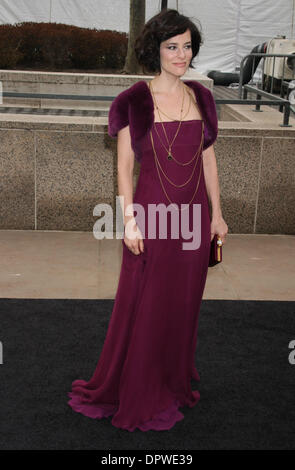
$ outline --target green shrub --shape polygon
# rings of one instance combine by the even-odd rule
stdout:
[[[21,45],[21,38],[18,33],[12,25],[8,25],[0,25],[0,67],[5,68],[11,68],[15,67],[18,62],[22,60],[23,55],[20,49]]]
[[[105,68],[116,69],[123,67],[127,50],[127,35],[116,31],[81,28],[75,26],[57,23],[44,23],[24,22],[13,25],[0,25],[0,68],[16,68],[23,65],[30,66],[46,66],[56,68],[101,69]]]

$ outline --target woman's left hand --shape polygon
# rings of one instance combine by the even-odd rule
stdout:
[[[228,232],[228,227],[222,216],[217,216],[219,217],[213,217],[211,221],[211,242],[215,234],[219,235],[224,245],[226,242],[226,236]]]

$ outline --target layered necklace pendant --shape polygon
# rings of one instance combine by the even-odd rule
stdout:
[[[175,207],[168,194],[167,193],[162,181],[159,169],[163,173],[164,177],[175,187],[181,188],[187,185],[191,181],[196,168],[200,157],[200,168],[199,175],[195,190],[190,202],[185,204],[185,207],[180,209],[181,211],[187,209],[192,202],[197,192],[199,187],[200,179],[202,172],[202,163],[203,165],[202,153],[204,137],[204,122],[202,118],[202,129],[200,146],[190,161],[184,163],[176,160],[172,154],[172,147],[175,140],[178,134],[183,120],[184,120],[183,113],[184,97],[185,87],[183,84],[183,94],[180,119],[178,127],[171,143],[169,140],[165,128],[164,124],[161,117],[161,113],[157,105],[154,95],[151,82],[150,81],[149,85],[154,102],[160,118],[164,135],[165,135],[168,147],[164,144],[158,132],[154,121],[154,129],[158,136],[159,140],[167,153],[167,160],[175,160],[175,162],[183,166],[185,166],[191,163],[195,160],[194,167],[190,176],[187,181],[181,184],[176,184],[172,181],[169,178],[165,173],[162,168],[156,153],[152,131],[150,129],[150,135],[152,147],[154,155],[155,163],[161,185],[164,192],[169,202]],[[189,96],[190,97],[188,110],[185,116],[189,113],[190,105],[193,99]],[[170,120],[171,118],[163,112]],[[177,206],[177,211],[179,210]]]
[[[162,143],[164,147],[167,152],[167,160],[171,161],[172,159],[173,161],[172,149],[171,151],[174,142],[179,132],[182,121],[185,116],[183,116],[184,101],[185,93],[185,86],[183,83],[183,89],[182,100],[180,116],[179,124],[173,139],[172,138],[172,142],[169,143],[168,137],[161,116],[161,112],[171,120],[171,117],[169,116],[165,113],[160,110],[155,99],[152,86],[150,81],[149,86],[154,100],[155,106],[158,112],[164,133],[167,141],[168,147],[168,148]],[[186,114],[188,114],[188,113],[190,109],[191,100],[189,100],[189,105],[188,110]]]

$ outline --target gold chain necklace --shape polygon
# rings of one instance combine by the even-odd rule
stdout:
[[[184,183],[180,185],[178,185],[172,182],[168,177],[163,170],[161,166],[158,158],[155,151],[153,138],[152,133],[150,133],[151,137],[152,146],[153,148],[155,157],[160,168],[162,172],[165,177],[170,183],[171,184],[176,187],[182,187],[189,183],[192,177],[197,164],[199,158],[201,154],[200,149],[202,148],[203,140],[203,134],[202,132],[201,144],[199,148],[194,157],[198,154],[194,167],[190,176],[188,180]]]
[[[204,128],[204,123],[202,120],[202,126],[201,139],[200,144],[198,149],[195,153],[193,157],[189,162],[185,162],[184,165],[182,162],[178,162],[172,155],[172,157],[176,162],[183,166],[185,166],[193,161],[196,157],[198,155],[197,159],[191,174],[187,181],[184,183],[180,185],[178,185],[172,182],[165,173],[162,168],[158,158],[155,151],[153,138],[152,133],[150,133],[151,137],[152,144],[156,161],[166,179],[174,186],[180,188],[184,186],[189,183],[192,178],[194,172],[198,161],[203,144],[204,134],[203,130]],[[155,126],[154,126],[156,131],[158,135],[158,137],[160,137]],[[163,145],[166,151],[167,151],[166,147]]]
[[[183,166],[188,164],[192,162],[198,153],[198,156],[190,177],[184,184],[178,185],[172,182],[164,172],[161,166],[158,158],[156,152],[153,138],[151,130],[150,134],[154,155],[155,159],[155,163],[162,188],[167,198],[171,204],[175,207],[174,204],[169,197],[165,189],[160,176],[159,167],[167,180],[174,186],[179,188],[185,186],[191,180],[196,167],[200,156],[202,152],[204,136],[204,120],[202,120],[202,133],[201,142],[199,148],[192,159],[188,162],[185,163],[179,162],[173,157],[171,152],[171,148],[175,139],[178,134],[182,121],[182,117],[184,97],[184,91],[186,86],[187,85],[183,84],[183,94],[181,112],[181,119],[179,123],[178,128],[174,137],[170,145],[168,139],[162,120],[161,121],[162,126],[169,146],[168,155],[167,159],[171,160],[172,158],[178,163]],[[202,170],[203,158],[201,157],[200,169],[198,181],[193,195],[189,203],[184,208],[179,210],[185,210],[191,203],[198,189],[200,181]],[[149,87],[151,90],[160,119],[161,119],[160,113],[151,86],[151,82],[149,82]],[[156,127],[154,121],[154,127],[159,137]],[[190,100],[193,99],[189,93]],[[189,103],[189,110],[190,108],[191,100]],[[166,147],[162,144],[166,151],[167,151]],[[175,210],[178,210],[177,206]],[[169,118],[170,116],[165,115]]]
[[[168,200],[172,205],[174,207],[175,207],[173,202],[172,202],[165,189],[162,181],[158,166],[157,165],[157,160],[158,160],[156,152],[154,145],[154,141],[152,135],[152,131],[150,131],[151,140],[155,159],[155,163],[157,170],[160,182],[163,190]],[[201,158],[201,159],[199,176],[195,191],[189,203],[184,208],[180,209],[182,211],[188,208],[195,196],[197,192],[199,187],[202,170],[203,160],[203,154]],[[201,155],[201,151],[197,159],[198,162],[199,156]],[[176,210],[179,210],[177,206],[176,205]],[[203,135],[205,134],[202,134],[202,141],[203,139]]]
[[[174,207],[175,207],[173,202],[171,200],[166,191],[162,182],[157,164],[157,158],[155,150],[152,136],[152,132],[150,130],[150,133],[152,144],[155,160],[155,162],[159,178],[162,188],[167,198],[172,205]],[[201,157],[200,169],[198,181],[193,195],[190,201],[185,207],[180,209],[181,211],[187,209],[191,203],[197,192],[199,186],[201,174],[202,172],[203,158]],[[176,210],[180,210],[179,209],[176,205]]]
[[[172,116],[169,116],[162,110],[158,107],[157,108],[158,112],[160,111],[163,115],[167,117],[172,121],[176,121],[178,120],[170,117]],[[190,109],[192,98],[189,94],[190,101],[189,99],[189,104],[188,109],[184,116],[183,117],[182,122],[184,119],[188,114]],[[160,114],[159,112],[159,116],[160,118]]]
[[[160,141],[161,141],[162,145],[166,151],[168,156],[167,155],[167,159],[171,160],[172,159],[177,163],[178,163],[183,166],[184,166],[190,163],[192,160],[191,161],[186,163],[178,162],[174,157],[171,150],[173,144],[172,142],[170,146],[169,143],[169,142],[165,128],[163,122],[162,125],[165,135],[168,145],[169,149],[167,149],[162,140],[157,129],[157,128],[155,121],[153,125]],[[191,101],[192,100],[190,97],[189,102],[189,106],[187,111],[183,119],[184,122],[184,118],[185,116],[186,117],[190,109]],[[164,116],[170,117],[162,111],[161,112],[166,115]],[[159,116],[161,120],[160,113],[159,115]],[[159,107],[158,110],[159,112]]]
[[[183,117],[182,118],[184,99],[185,86],[183,83],[183,95],[181,108],[181,112],[179,124],[174,137],[171,143],[168,142],[169,148],[167,157],[170,161],[172,159],[171,148],[177,136],[181,126]],[[159,110],[154,94],[151,82],[149,82],[149,87],[151,91],[154,101],[155,105],[159,115],[163,129],[163,132],[166,134],[164,126],[160,115]]]
[[[184,163],[177,160],[174,157],[171,150],[172,146],[177,135],[180,127],[180,124],[179,126],[175,136],[173,140],[170,145],[169,142],[168,137],[163,123],[161,117],[160,112],[170,119],[172,119],[172,118],[162,111],[158,106],[156,102],[152,88],[150,87],[158,112],[161,122],[164,133],[168,144],[169,149],[167,149],[162,140],[157,129],[157,127],[154,121],[154,127],[159,139],[160,140],[168,155],[167,154],[167,159],[169,160],[173,159],[176,163],[182,166],[185,166],[189,164],[193,161],[197,154],[200,148],[198,150],[190,161]],[[183,88],[186,92],[189,98],[189,104],[187,112],[186,112],[184,117],[182,118],[182,122],[189,112],[191,104],[193,100],[192,96],[191,95],[187,90],[187,86],[183,83]],[[202,123],[202,133],[203,135],[204,127],[204,123],[203,119],[201,119]],[[202,145],[202,141],[201,140],[200,147]],[[173,121],[177,121],[174,118]],[[148,84],[151,85],[151,82]]]
[[[204,122],[202,119],[202,132],[201,130],[202,136],[199,148],[192,158],[192,159],[187,162],[180,162],[177,160],[175,158],[171,152],[171,158],[178,164],[182,166],[185,166],[189,164],[193,161],[197,154],[200,150],[202,143],[203,145]],[[161,139],[159,134],[155,125],[154,126],[155,130],[158,136],[158,137],[166,151],[169,152],[163,143],[162,139]]]

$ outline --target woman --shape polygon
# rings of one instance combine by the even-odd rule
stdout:
[[[200,398],[199,392],[191,389],[191,379],[200,380],[194,362],[199,312],[208,269],[210,242],[217,233],[224,244],[228,229],[221,212],[216,161],[213,146],[217,136],[217,117],[214,99],[210,91],[198,82],[180,80],[199,51],[201,35],[194,23],[174,10],[165,10],[148,21],[136,43],[136,52],[139,62],[156,75],[150,82],[140,81],[118,95],[112,104],[109,115],[109,135],[118,137],[118,183],[122,204],[124,225],[123,254],[121,270],[114,306],[100,358],[90,381],[74,380],[69,405],[76,411],[95,419],[113,415],[111,423],[115,426],[132,432],[137,428],[143,431],[169,429],[184,417],[178,408],[186,405],[192,408]],[[142,164],[134,197],[132,184],[134,157]],[[208,195],[212,205],[212,220],[210,220]],[[154,210],[159,207],[159,218]],[[127,205],[133,210],[127,214]]]

